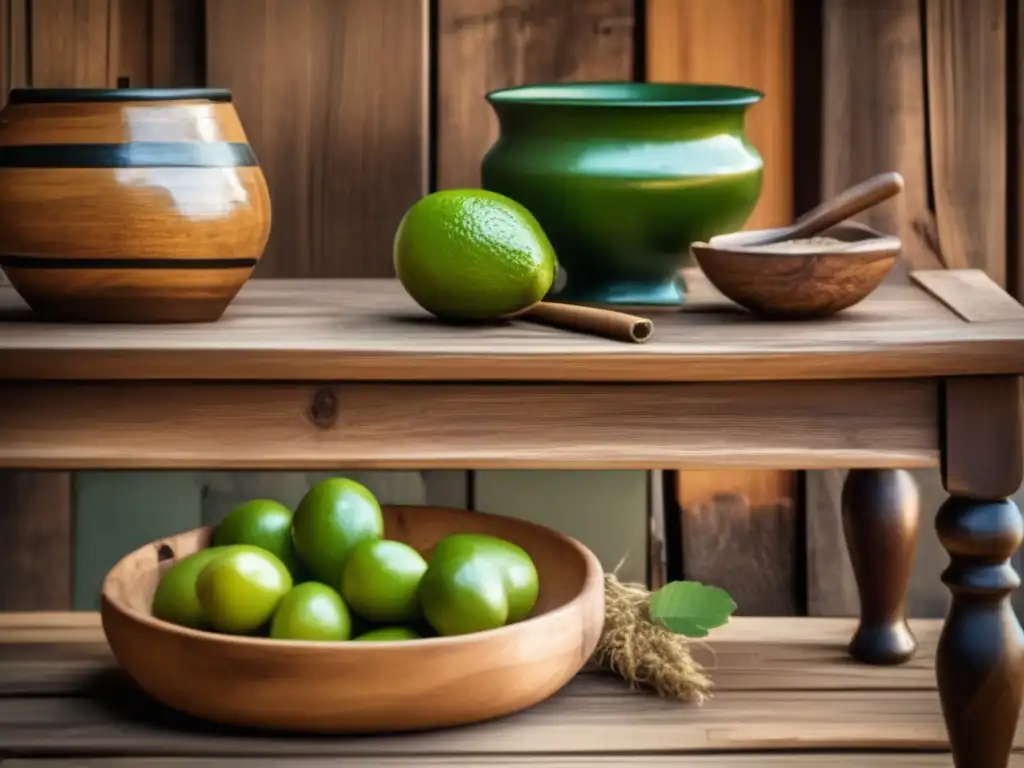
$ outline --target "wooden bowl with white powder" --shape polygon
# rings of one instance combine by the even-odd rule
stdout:
[[[726,297],[756,315],[780,319],[807,319],[828,316],[857,304],[873,292],[884,280],[896,263],[902,248],[899,238],[880,233],[861,224],[847,221],[813,237],[764,245],[743,245],[755,233],[741,232],[715,237],[706,243],[694,243],[691,247],[694,258],[710,282]]]

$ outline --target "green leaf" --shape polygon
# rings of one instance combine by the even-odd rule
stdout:
[[[667,584],[651,595],[649,602],[649,611],[652,619],[664,626],[674,633],[696,638],[706,637],[710,630],[725,624],[738,606],[725,590],[695,581],[675,581]]]

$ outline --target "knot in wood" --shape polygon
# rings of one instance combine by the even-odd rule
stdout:
[[[314,393],[309,410],[310,419],[315,426],[322,429],[330,428],[335,422],[337,417],[337,399],[335,395],[330,389],[322,388]]]

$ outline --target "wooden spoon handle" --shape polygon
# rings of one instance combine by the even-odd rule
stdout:
[[[835,225],[901,192],[904,188],[904,178],[897,172],[886,172],[875,176],[853,186],[838,195],[816,207],[796,220],[793,225],[788,239],[794,239],[810,237]]]

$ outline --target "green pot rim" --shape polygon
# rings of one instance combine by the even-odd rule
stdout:
[[[538,83],[494,90],[485,95],[490,104],[512,105],[635,108],[696,108],[747,107],[763,99],[765,95],[760,91],[746,87],[711,83],[660,83],[616,81]]]

